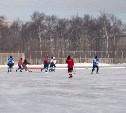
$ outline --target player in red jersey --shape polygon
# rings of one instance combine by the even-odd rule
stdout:
[[[74,77],[72,75],[74,63],[74,60],[72,59],[70,55],[69,55],[67,59],[66,58],[66,62],[68,65],[68,70],[69,78],[70,78]]]

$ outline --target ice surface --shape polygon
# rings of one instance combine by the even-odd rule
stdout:
[[[91,75],[91,69],[76,69],[76,71],[73,78],[68,78],[67,69],[57,69],[56,72],[50,72],[48,73],[40,72],[40,70],[33,70],[33,72],[15,72],[15,68],[12,73],[8,73],[6,68],[0,68],[0,113],[126,113],[126,69],[124,68],[101,68],[100,70],[100,74],[98,75],[95,74]]]

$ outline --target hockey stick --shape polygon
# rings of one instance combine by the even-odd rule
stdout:
[[[76,71],[75,67],[74,66],[73,69],[74,75]]]

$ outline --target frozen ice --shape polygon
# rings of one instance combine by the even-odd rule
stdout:
[[[60,69],[56,69],[56,72],[50,72],[46,73],[39,70],[32,70],[32,72],[17,72],[13,68],[13,72],[9,73],[7,72],[7,68],[1,66],[0,71],[0,113],[126,113],[126,69],[124,68],[100,68],[99,74],[90,74],[92,69],[88,68],[80,68],[82,69],[76,68],[75,74],[73,74],[73,78],[68,78],[67,68]]]

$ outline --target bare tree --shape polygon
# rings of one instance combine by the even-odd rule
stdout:
[[[35,11],[32,16],[32,20],[35,24],[35,29],[37,33],[39,40],[40,51],[41,49],[42,51],[42,37],[44,40],[44,35],[46,27],[45,23],[46,25],[46,21],[45,18],[46,20],[46,15],[43,13],[41,13],[37,11]]]

